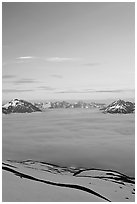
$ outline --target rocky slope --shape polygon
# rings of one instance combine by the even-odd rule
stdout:
[[[14,99],[4,105],[2,107],[2,113],[6,114],[13,113],[29,113],[39,111],[41,111],[39,108],[30,103],[26,101],[17,99]]]
[[[127,101],[122,100],[119,100],[115,101],[106,107],[107,108],[101,109],[104,110],[104,113],[113,113],[111,114],[116,113],[121,113],[125,114],[132,113],[135,111],[135,103],[134,103]]]

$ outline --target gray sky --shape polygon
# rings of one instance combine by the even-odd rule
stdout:
[[[3,100],[9,100],[13,98],[32,99],[92,99],[123,98],[130,98],[134,97],[134,82],[135,70],[134,59],[135,55],[134,50],[135,43],[134,18],[134,3],[46,3],[32,3],[4,2],[2,11],[3,51]]]

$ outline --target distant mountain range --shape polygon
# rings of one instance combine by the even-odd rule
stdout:
[[[105,107],[105,104],[103,103],[98,103],[92,102],[88,103],[81,101],[76,102],[72,103],[64,101],[55,101],[57,102],[52,102],[38,103],[34,103],[35,106],[41,109],[45,109],[48,108],[52,109],[63,108],[88,108],[86,109],[91,108],[101,108]]]
[[[98,103],[92,102],[88,103],[81,101],[76,102],[74,103],[70,103],[65,101],[49,102],[41,103],[43,102],[38,103],[34,103],[34,106],[32,103],[22,100],[16,99],[14,99],[2,106],[2,113],[6,114],[13,113],[26,113],[37,112],[37,111],[41,112],[47,109],[69,108],[87,108],[85,109],[97,108],[104,111],[102,112],[105,113],[124,113],[122,114],[133,113],[135,110],[135,103],[129,102],[130,101],[125,102],[124,100],[119,100],[115,101],[109,105],[107,106],[103,103]]]
[[[39,111],[41,111],[39,108],[30,103],[26,101],[17,99],[14,99],[4,105],[2,107],[2,113],[6,114],[13,113],[29,113]]]

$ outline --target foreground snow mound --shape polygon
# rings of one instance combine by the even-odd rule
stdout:
[[[6,114],[13,113],[29,113],[38,111],[42,111],[41,110],[32,104],[26,101],[17,99],[14,99],[4,105],[2,107],[2,113]]]
[[[2,163],[3,177],[3,201],[6,202],[48,202],[68,202],[72,201],[79,202],[107,202],[105,201],[112,202],[135,202],[135,178],[128,176],[117,171],[104,169],[87,169],[83,167],[65,167],[54,164],[48,163],[43,161],[25,160],[26,161],[7,160]]]
[[[104,109],[104,113],[121,113],[125,114],[129,113],[133,113],[135,109],[135,104],[131,102],[127,101],[126,103],[124,100],[119,100],[115,101],[109,105],[105,108]]]

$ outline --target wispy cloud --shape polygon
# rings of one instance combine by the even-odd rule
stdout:
[[[125,92],[132,92],[135,90],[131,89],[120,89],[106,90],[101,90],[87,89],[76,90],[70,89],[72,90],[69,89],[64,90],[57,91],[54,93],[59,93],[64,94],[69,93],[67,94],[75,93],[79,94],[84,93],[119,93],[122,92],[120,93]]]
[[[49,58],[45,57],[40,57],[36,56],[38,57],[34,56],[21,56],[15,59],[18,60],[24,60],[24,61],[32,59],[30,60],[41,60],[47,62],[62,62],[69,61],[67,62],[71,61],[75,61],[79,59],[75,58],[63,57],[47,57]]]
[[[50,91],[57,90],[55,88],[48,86],[39,86],[38,88],[42,90],[46,90]]]
[[[99,93],[114,93],[125,92],[125,90],[99,90],[95,92]]]
[[[28,63],[28,62],[31,62],[33,60],[33,58],[28,58],[28,59],[27,58],[26,59],[25,58],[23,59],[23,58],[17,58],[13,60],[9,60],[9,61],[4,62],[2,64],[3,67],[9,66],[8,65],[12,65],[12,64],[22,64],[22,63]],[[27,60],[26,59],[27,59]]]
[[[58,74],[53,74],[49,76],[56,78],[61,78],[59,79],[63,78],[63,76]]]
[[[14,81],[15,84],[22,84],[31,83],[35,83],[38,82],[34,79],[26,79],[28,78],[24,79],[26,78]]]
[[[75,61],[79,61],[81,59],[76,58],[62,57],[47,57],[31,56],[20,56],[12,60],[8,61],[2,63],[3,66],[6,66],[12,64],[16,64],[29,63],[34,61],[34,59],[37,63],[37,61],[41,61],[49,63],[49,62],[54,63],[69,62]]]
[[[43,60],[49,62],[60,62],[69,61],[73,61],[78,60],[78,58],[74,58],[64,57],[47,57],[49,58],[44,57],[40,57],[36,56],[38,57],[34,56],[21,56],[15,59],[17,60],[21,60],[32,59]]]
[[[81,90],[71,90],[67,89],[69,90],[61,90],[54,93],[62,93],[60,94],[69,93],[67,94],[72,93],[85,93],[85,91]]]
[[[54,62],[59,62],[72,61],[79,60],[75,58],[70,58],[64,57],[66,58],[58,57],[50,57],[45,59],[47,60],[45,61]]]
[[[3,75],[2,78],[5,79],[15,78],[17,76],[13,75],[10,75],[6,74],[8,75]]]
[[[35,57],[31,56],[22,56],[15,59],[19,60],[30,59],[35,59]]]
[[[95,92],[102,93],[114,93],[127,92],[131,92],[135,90],[131,89],[114,89],[112,90],[98,90]]]
[[[14,89],[3,89],[2,92],[5,93],[10,93],[23,92],[30,92],[35,90],[30,89],[26,89],[28,90],[24,89],[20,90]]]

